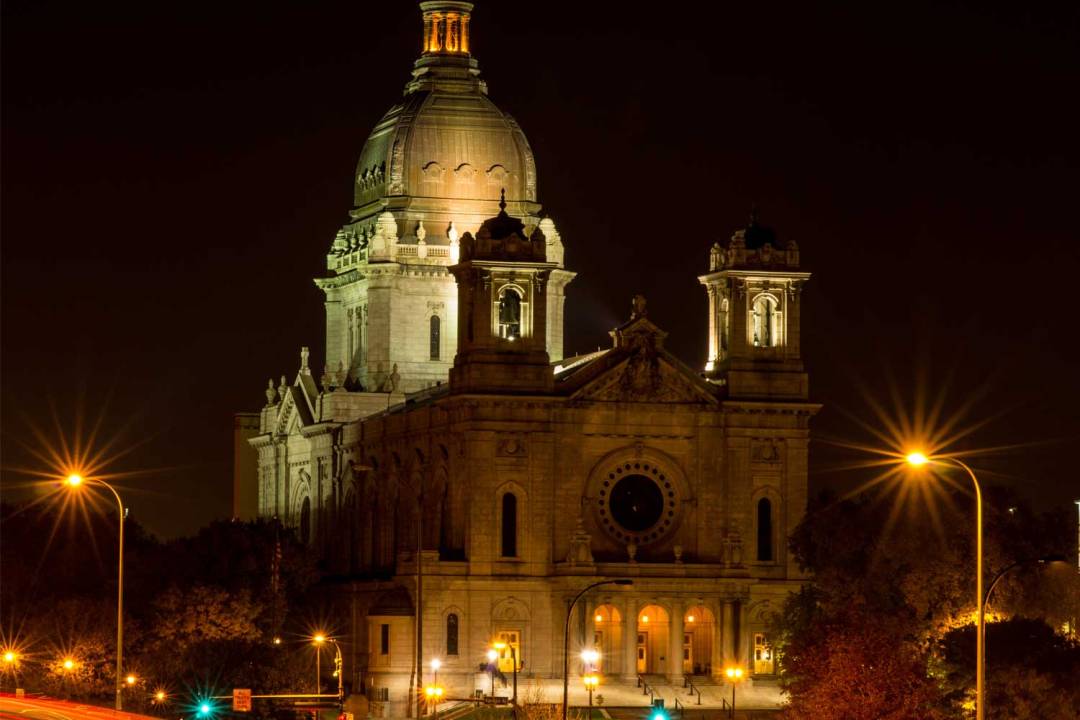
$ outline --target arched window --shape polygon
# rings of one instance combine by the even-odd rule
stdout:
[[[502,502],[502,518],[501,551],[502,557],[517,557],[517,499],[515,495],[508,492],[503,495]]]
[[[758,295],[753,304],[753,345],[757,347],[773,347],[779,345],[779,333],[778,310],[776,300],[771,295]]]
[[[458,640],[459,620],[457,614],[451,612],[446,619],[446,656],[458,656]]]
[[[767,498],[761,498],[757,505],[757,561],[762,562],[771,562],[773,558],[772,508],[771,501]]]
[[[300,519],[300,538],[302,542],[306,544],[310,542],[311,522],[311,506],[310,499],[305,497],[301,506]]]
[[[429,328],[430,360],[440,360],[440,331],[441,321],[438,315],[432,315],[430,319]]]
[[[505,288],[500,292],[499,301],[499,336],[511,340],[520,337],[521,319],[521,296],[512,288]]]

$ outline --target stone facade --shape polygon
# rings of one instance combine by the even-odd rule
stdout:
[[[754,682],[768,682],[774,672],[767,632],[770,617],[803,579],[785,541],[806,510],[809,421],[819,407],[807,401],[808,385],[799,350],[800,287],[806,280],[794,242],[782,246],[756,220],[710,252],[709,273],[700,277],[710,298],[708,363],[702,373],[688,367],[665,348],[666,333],[650,320],[644,297],[634,297],[628,322],[612,330],[610,348],[562,359],[563,287],[574,277],[563,265],[563,244],[551,220],[538,218],[534,162],[519,127],[491,105],[468,50],[469,2],[424,2],[424,49],[403,103],[377,126],[361,159],[353,225],[342,230],[329,257],[329,275],[317,281],[327,294],[327,358],[342,358],[315,380],[304,348],[295,380],[269,384],[257,434],[248,441],[258,458],[258,513],[289,525],[321,552],[329,572],[349,579],[350,617],[339,619],[349,682],[396,713],[411,695],[419,625],[423,660],[441,659],[440,681],[454,697],[489,687],[479,664],[495,639],[513,645],[523,674],[539,678],[561,677],[568,601],[590,582],[625,578],[633,585],[604,585],[585,595],[571,619],[573,653],[594,645],[607,683],[635,682],[639,673],[681,684],[684,674],[717,677],[729,662],[745,666]],[[463,106],[467,96],[476,114],[471,124],[438,113]],[[469,163],[477,172],[464,180],[462,148],[481,148]],[[499,160],[506,173],[497,184],[482,179]],[[505,649],[496,665],[508,674],[513,662]],[[438,345],[433,341],[432,317],[438,317]]]

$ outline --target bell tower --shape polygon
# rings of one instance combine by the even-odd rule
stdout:
[[[808,380],[801,358],[800,340],[801,290],[811,273],[799,271],[800,261],[798,246],[793,239],[780,244],[774,231],[759,224],[754,211],[748,226],[735,232],[726,246],[717,241],[709,252],[709,273],[699,277],[707,292],[709,301],[708,330],[708,356],[704,373],[710,381],[727,385],[729,398],[805,400],[808,396]]]
[[[450,376],[451,392],[490,392],[523,393],[551,391],[553,384],[553,372],[546,346],[548,316],[547,285],[559,264],[547,261],[547,240],[538,225],[528,237],[523,221],[507,214],[503,198],[498,215],[485,221],[474,237],[467,232],[461,239],[460,262],[448,268],[457,281],[458,333],[457,353]]]

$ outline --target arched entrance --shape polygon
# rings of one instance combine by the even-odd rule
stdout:
[[[662,606],[650,604],[641,609],[638,614],[638,620],[636,658],[636,670],[638,674],[666,674],[669,666],[667,655],[669,646],[669,614]]]
[[[620,670],[620,665],[623,630],[622,616],[617,608],[610,604],[604,604],[594,608],[593,625],[593,643],[592,647],[600,653],[600,658],[597,664],[597,670],[606,674],[614,674]]]
[[[711,674],[716,644],[716,620],[712,610],[702,605],[694,605],[686,610],[684,617],[683,667],[684,674],[701,675]]]

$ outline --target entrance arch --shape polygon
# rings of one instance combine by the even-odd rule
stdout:
[[[638,612],[637,626],[636,670],[638,674],[667,674],[669,663],[668,655],[669,641],[669,616],[667,610],[658,604],[648,604]]]
[[[710,675],[713,669],[714,653],[717,647],[716,638],[717,625],[714,613],[707,607],[700,604],[687,608],[684,617],[683,672],[689,675]]]
[[[593,611],[593,630],[592,647],[600,653],[600,658],[595,669],[609,675],[619,671],[622,657],[623,619],[621,614],[615,606],[610,604],[603,604],[596,607]]]

